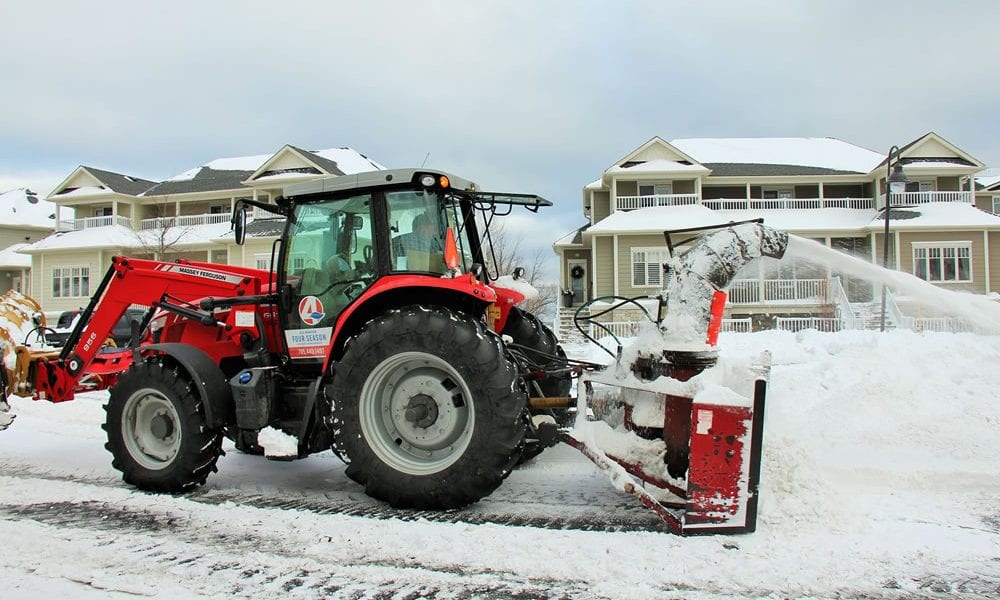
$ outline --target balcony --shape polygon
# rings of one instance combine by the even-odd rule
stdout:
[[[828,303],[828,281],[824,279],[739,279],[732,282],[728,290],[728,303],[732,305],[805,305],[824,304]]]
[[[699,198],[697,194],[668,194],[666,195],[626,196],[617,196],[617,203],[616,205],[618,210],[632,210],[642,208],[662,206],[678,206],[698,204]]]
[[[872,198],[848,198],[787,198],[765,199],[755,198],[747,199],[743,198],[735,199],[706,199],[701,203],[706,207],[717,210],[764,210],[787,209],[810,209],[831,208],[874,209],[874,202]]]
[[[143,219],[140,223],[140,229],[144,230],[177,227],[184,227],[213,224],[226,223],[230,222],[231,216],[229,213],[212,213],[210,214],[188,215]]]
[[[122,216],[109,216],[111,215],[64,220],[60,220],[59,225],[59,231],[68,231],[79,230],[116,225],[131,228],[131,218]]]
[[[895,193],[891,194],[891,204],[894,206],[910,206],[931,203],[961,203],[974,204],[974,196],[972,192],[966,191],[921,191],[913,192]],[[881,194],[879,200],[879,209],[885,205],[885,195]]]

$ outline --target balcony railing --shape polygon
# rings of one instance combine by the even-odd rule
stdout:
[[[96,217],[88,217],[69,220],[61,220],[59,224],[60,231],[73,230],[78,230],[101,227],[105,227],[113,225],[118,225],[131,228],[131,218],[123,216],[98,216]]]
[[[828,303],[828,282],[824,279],[740,279],[732,282],[728,290],[728,302],[733,305],[756,304],[760,305],[823,304]]]
[[[923,191],[919,192],[891,193],[891,205],[898,206],[916,205],[930,203],[944,203],[948,202],[973,204],[974,200],[973,193],[968,191]],[[879,208],[885,205],[885,195],[881,194],[879,200]]]
[[[798,332],[807,329],[813,329],[822,332],[830,333],[842,330],[842,324],[841,320],[837,318],[817,317],[775,317],[775,329],[782,331]]]
[[[639,321],[607,321],[599,323],[606,329],[596,326],[594,321],[590,323],[589,334],[596,339],[607,336],[609,330],[616,338],[622,338],[633,337],[637,335],[639,330]],[[723,318],[721,325],[721,332],[748,333],[752,331],[752,320],[749,316],[745,318]]]
[[[171,227],[183,227],[212,224],[225,223],[230,221],[231,217],[230,213],[210,213],[212,214],[188,215],[164,217],[147,219],[143,219],[140,224],[141,230],[156,229]]]
[[[706,207],[718,210],[758,210],[791,209],[847,208],[854,209],[871,209],[875,206],[872,198],[792,198],[764,199],[754,198],[748,199],[742,198],[740,199],[706,199],[702,202]]]
[[[661,206],[674,206],[693,205],[698,203],[698,194],[670,194],[668,195],[626,196],[617,196],[617,208],[620,210],[632,210],[642,208]]]

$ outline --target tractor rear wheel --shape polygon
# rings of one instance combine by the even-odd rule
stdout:
[[[220,432],[207,429],[201,405],[187,371],[165,363],[160,359],[154,358],[132,364],[128,371],[121,375],[111,391],[106,409],[106,422],[103,427],[109,437],[105,446],[113,455],[113,467],[122,472],[124,481],[143,490],[170,493],[184,492],[203,484],[222,453]]]
[[[333,383],[333,414],[336,431],[335,449],[349,460],[347,475],[364,486],[367,494],[401,508],[446,509],[462,507],[485,497],[501,484],[521,456],[526,429],[522,415],[528,401],[514,364],[506,357],[501,341],[478,320],[446,308],[415,306],[394,310],[369,322],[360,334],[348,343],[342,360],[336,365]]]
[[[510,337],[514,343],[524,347],[521,351],[529,361],[543,369],[555,367],[564,367],[566,355],[554,333],[532,313],[513,307],[501,333]],[[568,396],[571,388],[571,378],[567,373],[558,375],[549,375],[536,381],[543,396],[550,397],[561,397]]]

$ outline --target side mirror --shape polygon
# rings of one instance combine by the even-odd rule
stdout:
[[[513,269],[512,276],[514,280],[518,280],[523,278],[525,271],[524,267],[517,267]]]
[[[247,216],[245,206],[241,206],[235,210],[231,221],[233,226],[235,244],[239,245],[243,245],[245,241]]]

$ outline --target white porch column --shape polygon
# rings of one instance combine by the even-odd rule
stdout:
[[[591,263],[590,267],[591,273],[592,297],[598,297],[598,270],[596,266],[598,264],[597,247],[597,237],[596,235],[592,237],[592,244]]]
[[[985,282],[984,291],[987,295],[992,291],[990,283],[990,258],[989,235],[988,231],[984,229],[983,234],[984,262],[984,276]]]
[[[618,266],[619,252],[619,237],[617,234],[612,237],[613,243],[613,263],[612,268],[614,285],[613,289],[616,296],[620,295],[619,292],[619,288],[620,278]]]
[[[695,177],[695,192],[698,205],[703,204],[702,191],[702,181],[701,177]]]
[[[612,180],[610,200],[610,207],[609,214],[613,214],[617,209],[617,178],[613,177]]]
[[[180,216],[181,212],[180,205],[181,207],[181,203],[179,200],[175,200],[175,212],[174,216],[176,217]]]
[[[751,208],[750,207],[751,195],[751,187],[750,183],[746,183],[746,193],[747,209]]]
[[[824,183],[821,181],[818,185],[819,201],[820,207],[823,208],[825,207]]]

